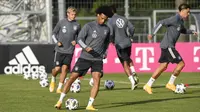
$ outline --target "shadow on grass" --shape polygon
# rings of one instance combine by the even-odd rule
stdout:
[[[193,96],[189,97],[183,97],[173,98],[175,97],[171,98],[159,99],[154,99],[141,101],[131,102],[120,102],[112,103],[111,102],[112,106],[102,107],[98,107],[103,109],[107,108],[122,107],[123,106],[134,105],[143,104],[157,102],[167,101],[174,100],[180,100],[187,99],[196,98],[200,98],[200,96]],[[107,104],[106,104],[104,105],[109,105]]]

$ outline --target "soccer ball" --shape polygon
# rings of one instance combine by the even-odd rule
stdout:
[[[41,87],[48,87],[49,83],[48,79],[44,79],[40,80],[39,84],[40,84]]]
[[[76,93],[80,92],[81,88],[80,89],[80,84],[78,83],[72,83],[71,88],[70,86],[70,91],[74,93]]]
[[[94,85],[94,82],[92,77],[89,82],[89,85],[92,86]]]
[[[65,104],[66,108],[70,110],[74,110],[78,108],[79,107],[79,103],[77,99],[71,98],[70,98],[66,100]]]
[[[115,86],[114,81],[110,80],[106,80],[104,84],[104,87],[107,89],[112,90],[114,87]]]
[[[40,77],[39,75],[40,79],[40,80],[45,79],[49,78],[48,77],[48,74],[46,73],[40,73]]]
[[[24,73],[23,79],[24,77],[25,80],[29,80],[31,78],[31,74],[29,73]]]
[[[180,83],[182,84],[177,84],[176,87],[175,93],[182,94],[184,94],[186,92],[186,88],[184,84]]]
[[[37,73],[32,73],[32,78],[33,80],[37,80],[39,78],[39,74]]]

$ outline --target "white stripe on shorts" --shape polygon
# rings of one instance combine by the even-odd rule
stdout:
[[[54,62],[56,62],[56,59],[57,51],[55,51],[54,58]]]
[[[171,48],[168,48],[168,50],[172,57],[175,59],[176,57]]]

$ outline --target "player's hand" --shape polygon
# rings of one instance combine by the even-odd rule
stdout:
[[[150,33],[148,36],[148,40],[152,40],[152,36],[153,37]]]
[[[86,47],[85,51],[86,49],[86,52],[89,52],[93,49],[90,47]]]
[[[197,36],[198,34],[198,32],[193,32],[193,35]]]
[[[63,43],[59,42],[56,44],[60,47],[63,45],[61,44]]]
[[[72,41],[71,43],[74,47],[76,45],[76,41]]]
[[[103,56],[103,59],[106,59],[107,57],[107,55],[105,53]]]

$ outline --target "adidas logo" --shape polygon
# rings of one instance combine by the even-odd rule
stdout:
[[[4,73],[7,74],[35,74],[35,73],[37,74],[46,73],[45,66],[39,65],[39,63],[33,52],[29,46],[27,46],[21,50],[23,51],[19,53],[14,57],[16,58],[14,58],[8,62],[9,66],[6,66],[4,69]]]

